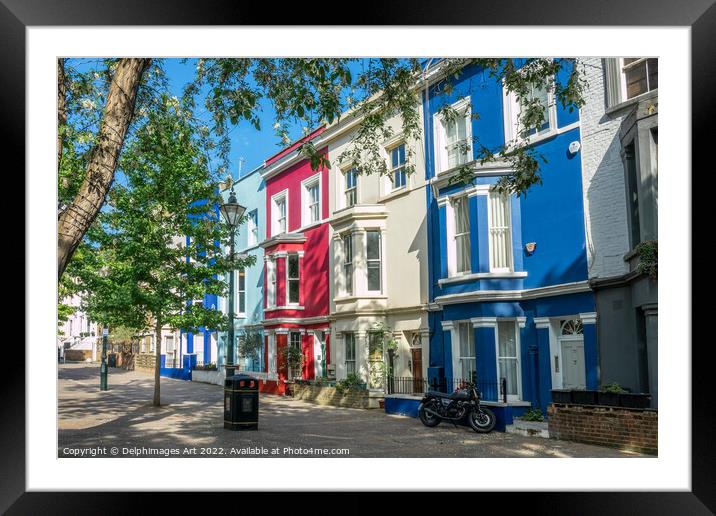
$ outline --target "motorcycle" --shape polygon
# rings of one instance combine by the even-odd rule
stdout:
[[[480,401],[481,395],[473,382],[466,382],[450,394],[434,391],[428,391],[422,400],[418,410],[419,418],[426,427],[436,427],[444,420],[450,421],[454,424],[466,416],[469,424],[474,431],[481,433],[488,433],[494,429],[496,422],[495,414],[488,408],[481,405]]]

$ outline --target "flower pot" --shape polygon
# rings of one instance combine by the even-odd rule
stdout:
[[[649,394],[637,393],[620,393],[619,398],[620,406],[627,408],[648,408],[650,405],[651,396]]]
[[[554,403],[567,404],[572,403],[572,390],[566,389],[556,389],[551,391],[552,398],[552,402]]]
[[[379,407],[380,409],[384,409],[385,401],[386,400],[382,399],[380,400],[379,401]]]
[[[617,407],[620,403],[620,393],[612,392],[605,392],[599,391],[597,397],[598,405],[608,406],[612,406]]]
[[[589,390],[572,390],[572,402],[576,404],[587,405],[597,405],[597,391]]]

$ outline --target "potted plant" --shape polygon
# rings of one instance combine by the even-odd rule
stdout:
[[[598,404],[606,406],[620,406],[620,394],[628,392],[621,387],[618,383],[614,382],[615,383],[606,384],[601,386],[597,394]]]
[[[651,396],[647,393],[633,393],[625,392],[619,394],[619,402],[620,406],[627,408],[639,408],[641,409],[650,407]]]
[[[572,397],[572,389],[555,389],[551,391],[552,397],[552,403],[568,404],[573,402]]]
[[[597,405],[597,391],[592,390],[580,389],[576,389],[572,391],[572,399],[573,403],[577,404],[586,405]]]

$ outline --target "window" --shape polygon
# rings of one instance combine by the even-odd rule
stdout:
[[[352,234],[344,235],[342,240],[343,244],[344,264],[345,292],[346,295],[353,295],[353,238]]]
[[[367,231],[367,267],[368,291],[381,291],[381,272],[382,268],[381,263],[381,236],[380,231]]]
[[[456,263],[456,273],[471,272],[471,266],[470,231],[468,196],[457,197],[453,202],[453,207],[455,219],[455,237]]]
[[[287,192],[285,191],[272,197],[272,202],[273,206],[272,213],[272,236],[286,232],[288,227],[287,215],[288,211],[287,204]]]
[[[629,99],[658,88],[658,59],[654,58],[623,58],[621,67],[624,99]]]
[[[305,226],[320,221],[321,216],[320,211],[321,198],[320,191],[320,173],[303,182],[303,204],[302,225]]]
[[[356,363],[355,340],[355,333],[344,333],[345,357],[345,362],[346,374],[355,374],[356,370]]]
[[[352,168],[344,173],[344,199],[345,207],[350,207],[354,206],[357,202],[357,173],[355,169],[356,168]]]
[[[497,327],[498,339],[498,354],[499,378],[506,378],[506,394],[514,398],[518,398],[520,393],[519,378],[519,358],[518,347],[516,337],[516,326],[514,321],[498,321]]]
[[[297,332],[290,332],[290,341],[289,345],[291,349],[288,362],[289,374],[289,378],[301,378],[301,359],[302,355],[301,348],[301,334]]]
[[[471,161],[471,143],[472,139],[471,118],[471,111],[468,97],[452,105],[442,109],[436,116],[435,120],[436,142],[436,158],[439,173],[465,164]]]
[[[252,246],[257,245],[259,240],[258,231],[258,219],[257,210],[254,210],[250,212],[249,211],[247,224],[248,226],[248,246]]]
[[[505,88],[505,100],[504,107],[506,132],[505,137],[506,142],[522,138],[527,138],[549,134],[556,129],[556,107],[553,93],[548,85],[540,86],[531,85],[525,97],[518,98],[517,94],[513,92],[508,93]],[[538,101],[541,108],[541,121],[528,128],[524,125],[521,119],[523,112],[531,105],[536,105]]]
[[[476,362],[474,340],[474,331],[471,323],[458,323],[459,354],[458,360],[459,368],[455,373],[459,375],[459,379],[468,380],[472,380],[476,370]]]
[[[583,322],[578,319],[572,319],[568,320],[560,320],[560,333],[562,336],[577,335],[583,335]]]
[[[273,258],[269,258],[266,263],[266,274],[268,278],[267,299],[267,304],[268,308],[276,306],[276,264]]]
[[[492,190],[489,195],[489,220],[490,270],[493,272],[507,272],[512,271],[511,228],[510,203],[508,195]]]
[[[639,202],[639,182],[637,166],[635,156],[635,145],[632,143],[624,148],[624,158],[626,177],[627,201],[627,211],[629,223],[629,233],[632,249],[641,242]]]
[[[296,254],[289,254],[287,258],[287,304],[299,304],[299,286],[300,282],[299,269],[299,256]]]
[[[389,152],[390,156],[390,173],[392,180],[392,189],[395,190],[406,186],[406,169],[405,145],[404,143],[392,148]]]
[[[235,308],[236,312],[240,315],[245,315],[246,307],[245,269],[241,268],[236,272],[237,276],[237,282],[236,280],[237,289],[237,293],[235,303]]]

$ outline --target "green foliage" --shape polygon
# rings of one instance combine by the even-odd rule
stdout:
[[[599,390],[602,392],[609,393],[624,393],[628,392],[628,391],[621,387],[618,383],[614,382],[613,383],[602,385]]]
[[[338,392],[342,395],[350,390],[355,389],[365,389],[365,383],[360,376],[354,373],[350,373],[345,377],[347,378],[337,381],[335,387]]]
[[[240,340],[238,352],[240,357],[250,358],[250,359],[254,360],[258,359],[260,351],[262,346],[263,338],[260,332],[246,328],[243,332],[243,338]]]
[[[645,274],[654,280],[658,280],[658,241],[655,240],[641,242],[636,246],[635,250],[639,257],[639,263],[637,267],[637,272],[641,274]]]
[[[544,416],[539,408],[531,409],[525,412],[519,419],[526,421],[530,421],[541,422],[545,420]]]

